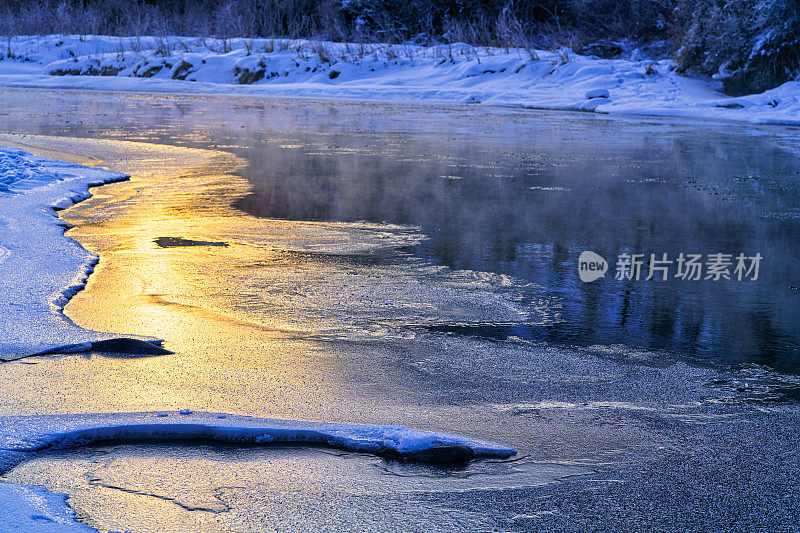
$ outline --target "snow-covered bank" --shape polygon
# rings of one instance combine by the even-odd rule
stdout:
[[[70,297],[82,288],[97,262],[97,257],[87,251],[76,242],[64,236],[65,224],[57,218],[57,211],[89,197],[89,187],[129,178],[124,174],[37,157],[18,149],[0,147],[0,276],[2,287],[0,294],[0,360],[13,360],[34,354],[56,350],[67,351],[87,351],[93,344],[111,339],[112,335],[84,330],[74,324],[60,312]]]
[[[269,39],[131,38],[53,35],[44,37],[14,37],[10,44],[14,59],[0,60],[0,86],[58,87],[169,92],[183,92],[421,102],[480,104],[611,113],[696,117],[764,123],[800,124],[800,82],[791,82],[762,94],[733,98],[723,95],[717,82],[687,77],[676,73],[672,61],[605,59],[577,55],[567,50],[556,52],[525,50],[488,49],[461,44],[426,47],[407,45],[369,45]]]
[[[393,455],[437,463],[437,458],[508,457],[516,453],[513,448],[487,442],[450,435],[415,430],[395,425],[355,425],[254,418],[235,415],[182,411],[167,413],[111,414],[0,417],[0,473],[5,473],[42,450],[82,447],[96,442],[210,439],[219,443],[249,445],[289,444],[328,446],[351,451]],[[0,483],[0,519],[8,531],[94,531],[74,520],[74,513],[66,505],[64,496],[49,492],[42,488]],[[459,456],[447,454],[454,449]]]

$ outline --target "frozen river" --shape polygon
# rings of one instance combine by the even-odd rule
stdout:
[[[367,456],[276,448],[232,449],[204,444],[100,447],[46,455],[14,469],[7,478],[68,493],[81,518],[101,530],[155,530],[167,520],[180,530],[351,529],[355,528],[456,529],[611,528],[724,529],[742,521],[773,527],[794,524],[798,514],[796,456],[800,301],[800,161],[795,131],[716,123],[472,108],[24,90],[0,90],[3,139],[21,146],[100,158],[104,167],[132,174],[132,180],[105,186],[61,217],[76,226],[69,234],[102,258],[89,284],[65,310],[83,328],[163,338],[174,355],[137,358],[90,356],[41,357],[0,365],[3,415],[186,409],[339,422],[394,423],[500,441],[519,449],[511,462],[481,461],[450,471],[412,466]],[[578,274],[579,255],[588,250],[608,260],[606,277],[587,283]],[[700,255],[700,280],[680,273],[692,255]],[[641,273],[617,270],[626,255],[642,259]],[[648,281],[651,253],[663,262]]]

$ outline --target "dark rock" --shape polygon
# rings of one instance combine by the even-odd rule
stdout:
[[[732,102],[732,103],[721,104],[717,104],[716,107],[721,108],[736,109],[740,109],[744,107],[745,106],[741,104],[736,102]]]
[[[120,67],[104,66],[100,71],[100,75],[103,76],[115,76],[123,69]]]
[[[248,70],[250,69],[241,69],[237,68],[235,72],[239,84],[251,84],[259,81],[264,78],[266,72],[264,68],[253,71]]]
[[[185,61],[181,61],[181,62],[175,69],[172,74],[172,79],[185,80],[189,73],[193,65]]]
[[[140,77],[143,77],[148,78],[152,77],[163,69],[165,67],[162,65],[156,65],[149,68],[140,74],[136,74]]]
[[[49,72],[50,75],[57,76],[74,76],[81,75],[81,69],[54,69]]]
[[[91,350],[95,352],[134,355],[163,355],[175,353],[151,342],[135,339],[122,337],[100,341],[92,342]]]

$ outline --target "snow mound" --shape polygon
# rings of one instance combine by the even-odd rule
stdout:
[[[99,442],[207,439],[221,443],[244,445],[298,445],[327,446],[341,449],[433,463],[458,462],[476,457],[509,457],[516,453],[516,449],[492,443],[448,434],[416,430],[399,425],[342,424],[258,418],[183,410],[179,412],[21,416],[0,416],[0,473],[6,472],[35,453],[50,449],[75,448]]]
[[[73,324],[61,311],[70,298],[83,288],[98,259],[73,240],[64,236],[65,224],[58,219],[57,211],[89,197],[89,187],[129,178],[125,174],[37,157],[19,149],[0,147],[0,310],[0,360],[7,361],[41,353],[88,351],[98,342],[111,339],[111,335],[82,329]]]
[[[63,533],[96,533],[96,530],[76,521],[74,512],[66,505],[66,495],[53,493],[41,487],[0,483],[0,521],[3,525],[3,531],[10,532]]]

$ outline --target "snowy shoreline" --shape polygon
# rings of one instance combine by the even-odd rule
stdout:
[[[558,52],[476,47],[464,44],[430,46],[337,43],[286,39],[213,39],[166,37],[49,36],[39,37],[13,37],[9,44],[14,58],[0,60],[0,87],[42,87],[173,93],[213,94],[424,103],[469,104],[614,114],[702,118],[762,124],[800,125],[800,82],[790,82],[764,93],[733,98],[720,93],[720,82],[689,77],[676,73],[674,61],[648,60],[633,54],[634,59],[601,59],[564,50]]]
[[[76,353],[98,348],[120,336],[81,329],[63,314],[63,308],[73,296],[83,289],[99,258],[64,234],[68,226],[57,216],[59,211],[91,197],[90,187],[129,179],[128,175],[51,159],[39,158],[19,149],[0,147],[0,273],[4,287],[0,297],[0,329],[4,333],[0,343],[0,361],[9,361],[50,352]],[[155,339],[137,338],[122,342],[160,350]]]

